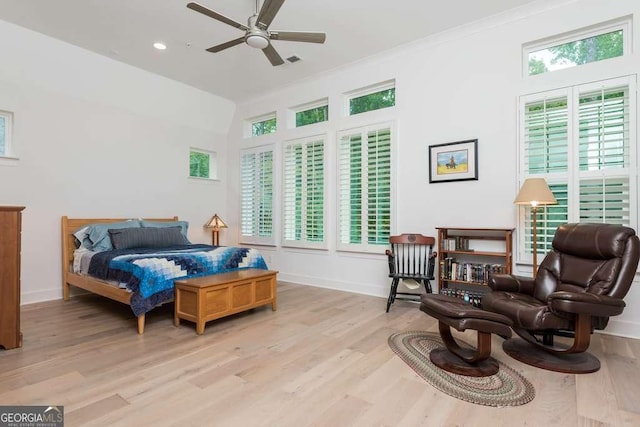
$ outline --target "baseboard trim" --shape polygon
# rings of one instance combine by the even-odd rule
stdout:
[[[614,318],[610,318],[606,329],[601,331],[596,331],[602,334],[635,339],[640,339],[640,324],[636,322],[631,322],[622,320],[618,320]]]
[[[41,290],[40,291],[24,292],[21,295],[21,305],[43,302],[62,299],[62,289],[58,288],[53,289]]]
[[[349,292],[366,295],[386,298],[388,295],[388,288],[381,289],[381,286],[368,285],[360,283],[321,278],[303,275],[284,273],[280,272],[277,280],[285,282],[301,285],[330,289]]]

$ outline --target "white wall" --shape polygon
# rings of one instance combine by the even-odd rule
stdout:
[[[631,14],[640,15],[640,3],[634,0],[607,2],[596,0],[575,1],[545,1],[435,36],[303,82],[275,90],[270,94],[238,106],[229,135],[229,163],[239,165],[239,149],[267,143],[279,144],[283,141],[302,136],[327,133],[330,147],[335,147],[336,132],[343,129],[390,119],[395,120],[397,125],[395,174],[397,181],[393,233],[416,232],[435,236],[435,227],[516,227],[516,209],[512,203],[517,191],[517,98],[522,94],[601,79],[611,74],[622,75],[640,72],[639,56],[635,51],[629,59],[617,59],[568,71],[560,71],[535,79],[524,78],[522,74],[522,44]],[[385,256],[349,254],[335,251],[335,170],[328,170],[330,195],[328,203],[330,249],[326,251],[294,250],[280,247],[262,248],[273,268],[280,271],[279,279],[382,296],[386,296],[389,288]],[[428,145],[464,140],[479,139],[479,181],[428,184]],[[343,92],[394,78],[396,82],[397,104],[395,108],[349,118],[343,116]],[[325,97],[330,99],[330,122],[297,129],[285,129],[286,108]],[[640,338],[640,288],[636,286],[627,297],[628,307],[621,317],[613,318],[607,332]],[[278,114],[278,133],[246,140],[242,133],[243,119],[274,111]],[[238,169],[229,168],[228,221],[232,228],[225,232],[238,238],[239,198]],[[515,265],[516,273],[531,274],[531,266]],[[637,28],[633,40],[635,47],[640,46]]]
[[[0,109],[14,112],[14,140],[19,160],[11,165],[0,164],[0,205],[24,205],[22,243],[22,304],[61,297],[61,246],[60,219],[63,214],[72,217],[112,217],[177,216],[190,222],[189,238],[195,242],[210,243],[210,233],[201,227],[216,211],[226,220],[226,137],[235,106],[232,102],[5,22],[0,20]],[[220,182],[188,179],[188,159],[190,146],[218,151]]]

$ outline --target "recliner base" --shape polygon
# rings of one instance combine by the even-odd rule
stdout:
[[[503,342],[503,349],[506,354],[519,361],[532,366],[556,372],[575,374],[579,374],[597,372],[600,368],[600,361],[594,356],[587,352],[573,353],[555,354],[540,347],[529,343],[521,338],[512,338]]]

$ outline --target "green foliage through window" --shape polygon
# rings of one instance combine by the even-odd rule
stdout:
[[[623,29],[587,38],[570,42],[529,53],[528,57],[529,71],[529,75],[534,75],[604,60],[617,57],[623,56],[624,52],[623,39]]]
[[[196,151],[190,151],[190,177],[205,178],[211,178],[210,173],[210,154],[202,152]]]
[[[349,114],[353,115],[369,111],[395,106],[395,87],[393,88],[387,89],[377,92],[357,97],[351,98],[349,101]]]
[[[274,117],[272,118],[261,121],[252,123],[252,136],[257,136],[276,132],[276,118]]]
[[[324,105],[317,107],[302,111],[296,112],[296,127],[299,127],[311,124],[327,121],[328,119],[328,105]]]

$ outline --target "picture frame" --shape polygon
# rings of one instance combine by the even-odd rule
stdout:
[[[467,140],[429,146],[429,183],[435,183],[461,181],[474,180],[478,180],[478,164],[477,139]]]

